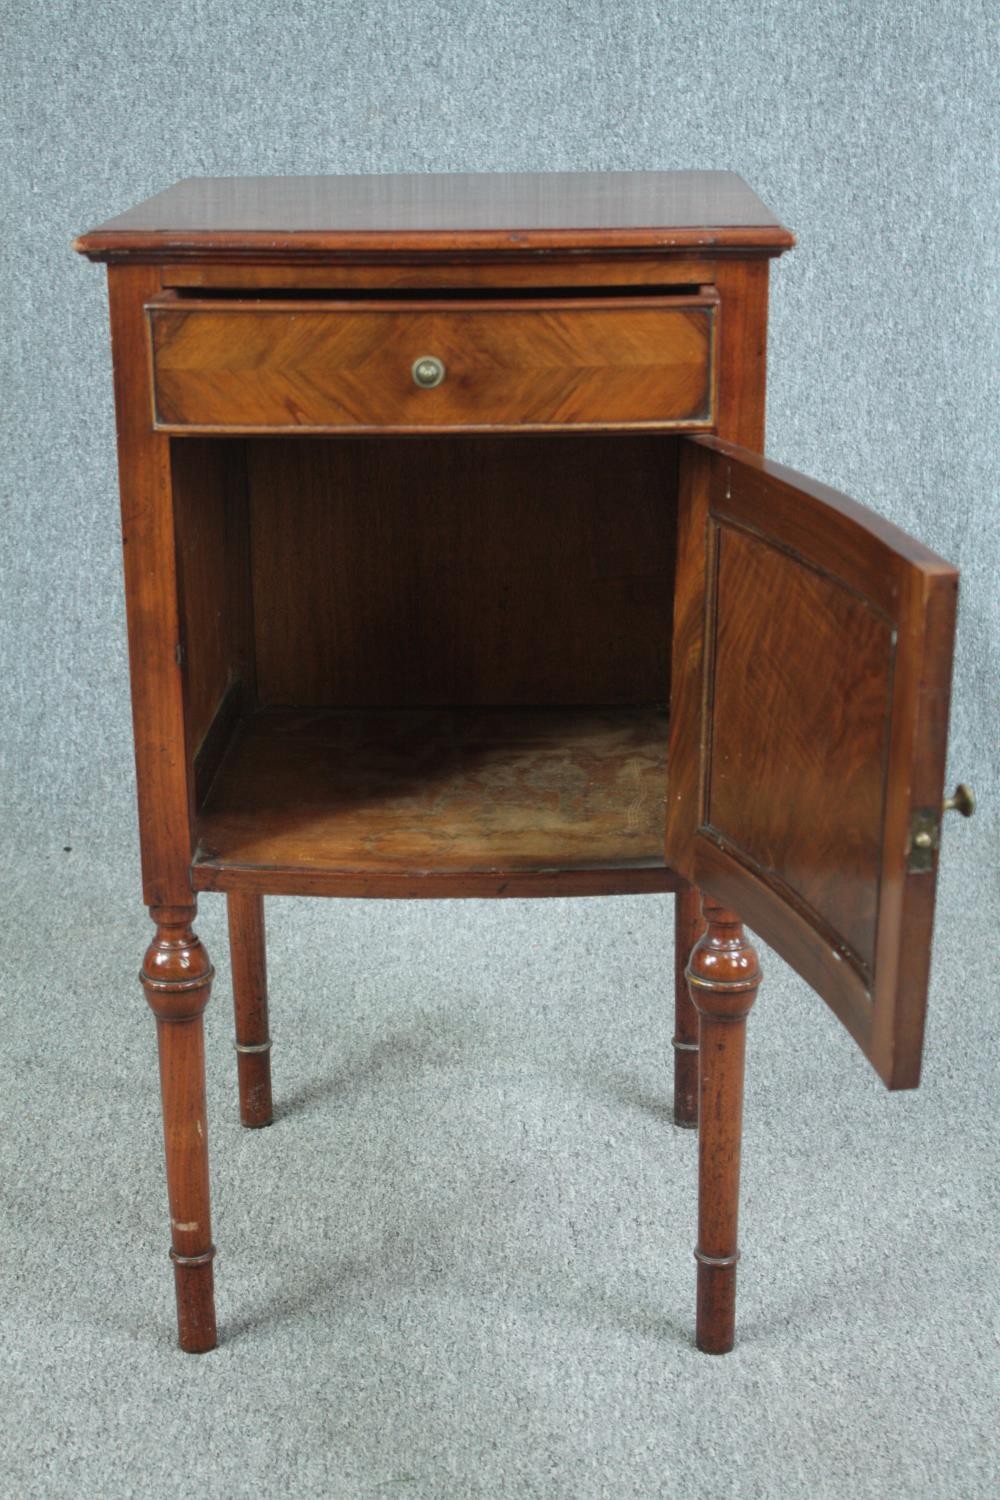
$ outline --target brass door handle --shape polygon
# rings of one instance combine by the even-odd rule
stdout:
[[[951,796],[945,798],[943,805],[943,812],[956,811],[966,818],[971,817],[976,809],[976,800],[973,790],[965,784],[958,784]]]
[[[414,382],[423,389],[430,389],[436,387],[443,381],[446,371],[444,363],[435,356],[422,356],[413,363],[411,371]]]
[[[933,870],[934,852],[939,848],[941,831],[941,816],[932,807],[915,809],[911,820],[907,867],[910,873]],[[965,784],[958,784],[951,796],[943,800],[942,812],[956,811],[966,818],[971,817],[977,808],[973,790]]]

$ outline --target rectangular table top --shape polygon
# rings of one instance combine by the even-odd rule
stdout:
[[[749,249],[777,255],[795,240],[740,177],[725,171],[596,172],[411,174],[206,178],[186,179],[78,237],[74,248],[94,259],[165,258],[173,254],[269,254],[425,251],[516,252],[520,250]]]

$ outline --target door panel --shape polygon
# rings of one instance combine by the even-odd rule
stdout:
[[[667,859],[681,874],[734,909],[826,999],[891,1087],[916,1086],[919,1075],[931,938],[957,585],[956,571],[884,520],[833,491],[716,438],[682,442],[667,843]],[[916,814],[931,815],[932,848],[914,848],[910,834]]]

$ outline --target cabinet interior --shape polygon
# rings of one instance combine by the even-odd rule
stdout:
[[[227,871],[231,887],[241,869],[371,870],[478,871],[662,867],[676,525],[677,439],[660,435],[450,435],[412,438],[171,439],[193,849],[198,860]]]

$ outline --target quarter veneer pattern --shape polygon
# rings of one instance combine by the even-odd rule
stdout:
[[[389,303],[373,300],[366,306],[333,302],[155,304],[150,308],[155,427],[165,431],[321,432],[335,430],[389,432],[505,429],[710,428],[713,418],[714,295],[644,300],[521,302]],[[445,376],[435,388],[421,389],[411,371],[429,350],[444,364]]]

